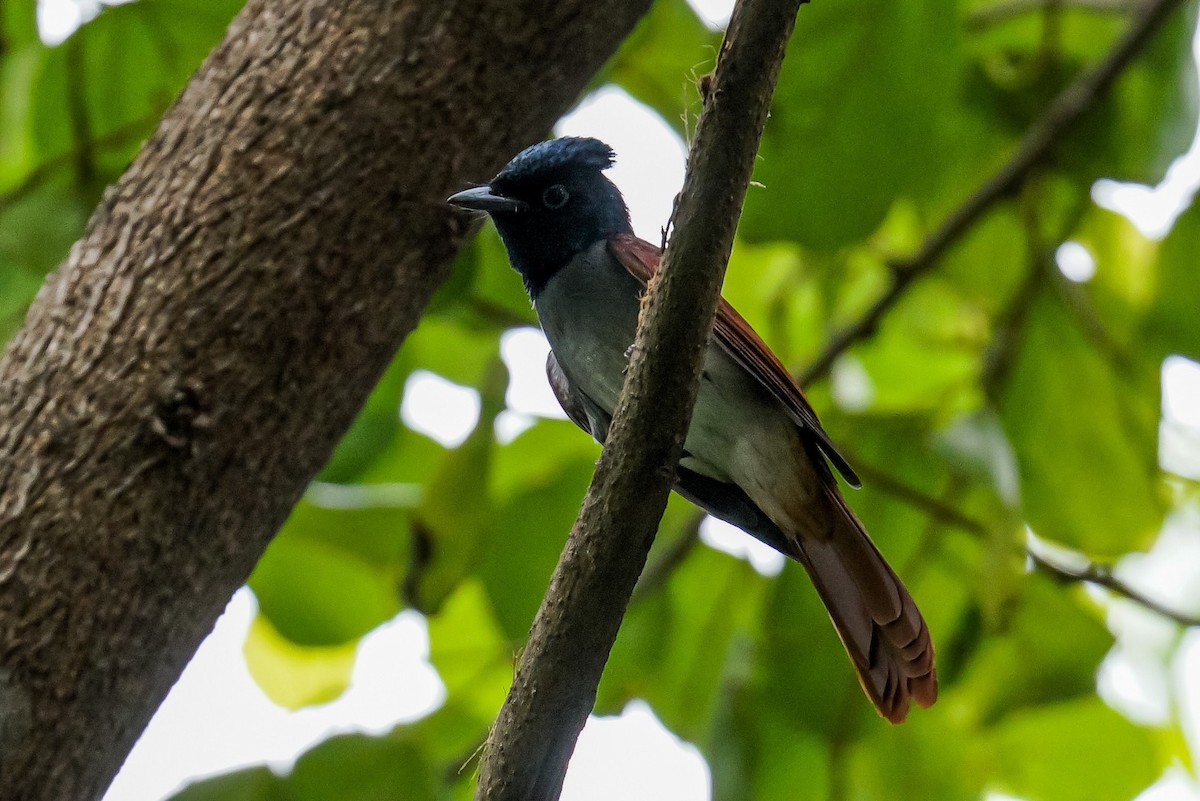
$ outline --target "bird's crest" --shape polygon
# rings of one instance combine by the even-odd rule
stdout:
[[[606,170],[615,163],[615,153],[608,145],[594,138],[578,137],[565,137],[538,143],[522,151],[502,170],[493,183],[517,182],[535,176],[579,169]]]

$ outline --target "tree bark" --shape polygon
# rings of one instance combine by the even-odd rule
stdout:
[[[43,288],[0,367],[0,799],[96,799],[107,786],[134,741],[231,595],[245,579],[308,482],[326,459],[446,273],[468,225],[441,202],[448,193],[489,177],[512,153],[545,133],[648,7],[649,0],[525,0],[509,3],[340,0],[251,1],[118,185],[110,191],[67,261]]]

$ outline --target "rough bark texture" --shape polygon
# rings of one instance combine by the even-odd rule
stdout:
[[[5,801],[88,799],[99,797],[150,716],[344,430],[442,279],[467,227],[441,200],[470,181],[486,180],[512,154],[547,131],[649,5],[647,0],[527,0],[503,3],[343,0],[251,1],[128,172],[107,197],[67,261],[45,286],[0,367],[0,793]]]
[[[599,681],[666,504],[694,404],[703,351],[711,332],[719,292],[783,56],[802,0],[740,0],[734,10],[689,160],[689,168],[678,207],[677,230],[665,253],[661,271],[645,301],[629,371],[597,471],[538,614],[509,695],[487,743],[477,796],[478,801],[554,801],[559,797],[571,753],[594,702]]]

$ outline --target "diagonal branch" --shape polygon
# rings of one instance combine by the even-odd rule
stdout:
[[[685,522],[682,530],[675,540],[666,547],[659,558],[647,566],[639,579],[631,600],[635,602],[651,597],[664,587],[673,575],[684,563],[696,548],[700,541],[700,529],[707,517],[706,513],[697,508],[690,519]]]
[[[1043,12],[1053,3],[1058,3],[1062,7],[1098,15],[1123,16],[1132,13],[1135,4],[1129,0],[1006,0],[979,9],[971,13],[966,20],[967,28],[974,30],[983,30],[1012,20],[1031,13]]]
[[[596,474],[535,622],[506,703],[489,738],[476,798],[482,801],[552,801],[559,797],[570,754],[595,700],[597,686],[667,501],[694,401],[702,355],[711,330],[720,287],[778,73],[801,0],[740,0],[735,8],[719,58],[712,90],[700,121],[678,207],[677,227],[664,256],[661,270],[646,297],[628,374]]]
[[[86,84],[84,58],[84,37],[74,35],[66,43],[67,112],[74,144],[76,176],[80,186],[89,186],[96,178],[93,129],[86,96]]]
[[[886,470],[869,465],[859,460],[854,462],[857,471],[864,480],[870,483],[871,487],[904,503],[926,514],[930,519],[948,526],[952,526],[976,537],[983,537],[986,532],[986,524],[960,511],[947,501],[929,494],[909,484]]]
[[[834,336],[826,348],[801,376],[801,383],[806,386],[828,374],[835,361],[854,344],[873,336],[887,313],[898,303],[917,280],[933,271],[947,251],[975,226],[996,203],[1013,194],[1051,153],[1056,145],[1105,94],[1162,27],[1172,12],[1186,0],[1149,0],[1140,9],[1130,28],[1100,64],[1082,74],[1057,96],[1037,123],[1028,131],[1012,158],[957,209],[928,238],[917,254],[893,265],[892,283],[887,290],[857,321]]]
[[[1133,588],[1113,574],[1111,566],[1089,561],[1081,567],[1070,567],[1052,561],[1031,547],[1027,551],[1029,558],[1037,568],[1049,574],[1059,581],[1067,583],[1087,583],[1102,587],[1115,594],[1139,604],[1156,613],[1186,627],[1200,627],[1200,615],[1189,614],[1168,607]]]
[[[49,158],[31,169],[16,183],[0,194],[0,214],[29,197],[52,179],[59,170],[87,158],[77,147],[57,156]],[[118,148],[145,138],[161,115],[150,117],[140,118],[96,138],[89,143],[93,154],[111,148]]]

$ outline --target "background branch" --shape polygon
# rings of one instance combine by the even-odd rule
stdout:
[[[786,46],[802,0],[742,0],[736,5],[720,55],[711,91],[699,123],[676,216],[676,229],[645,302],[627,378],[595,477],[536,619],[509,695],[488,741],[477,798],[489,801],[552,801],[559,796],[573,746],[594,704],[598,683],[666,504],[695,398],[697,381],[737,223]]]
[[[1044,11],[1053,3],[1057,3],[1061,8],[1078,10],[1101,15],[1123,16],[1131,13],[1135,6],[1131,0],[1005,0],[973,11],[967,18],[966,23],[969,28],[976,30],[986,29],[1025,15]]]
[[[886,292],[855,322],[834,336],[824,350],[801,375],[801,383],[806,386],[828,374],[835,361],[854,344],[873,336],[885,316],[902,298],[915,282],[935,269],[946,252],[977,224],[996,203],[1014,193],[1052,152],[1056,144],[1102,97],[1166,22],[1172,12],[1187,0],[1149,0],[1140,7],[1131,26],[1101,63],[1082,74],[1056,97],[1039,120],[1027,133],[1011,159],[991,178],[982,185],[933,232],[914,256],[893,264],[892,281]]]
[[[1200,616],[1184,613],[1166,606],[1131,587],[1113,574],[1111,567],[1088,560],[1082,567],[1070,567],[1055,562],[1031,547],[1027,549],[1028,556],[1035,566],[1060,581],[1068,583],[1088,583],[1103,587],[1115,594],[1137,603],[1183,626],[1192,627],[1200,626]]]
[[[702,510],[697,509],[683,525],[682,530],[674,541],[664,548],[658,558],[647,566],[639,579],[632,596],[632,601],[636,603],[652,596],[666,586],[671,577],[683,564],[700,543],[700,529],[707,516]]]

